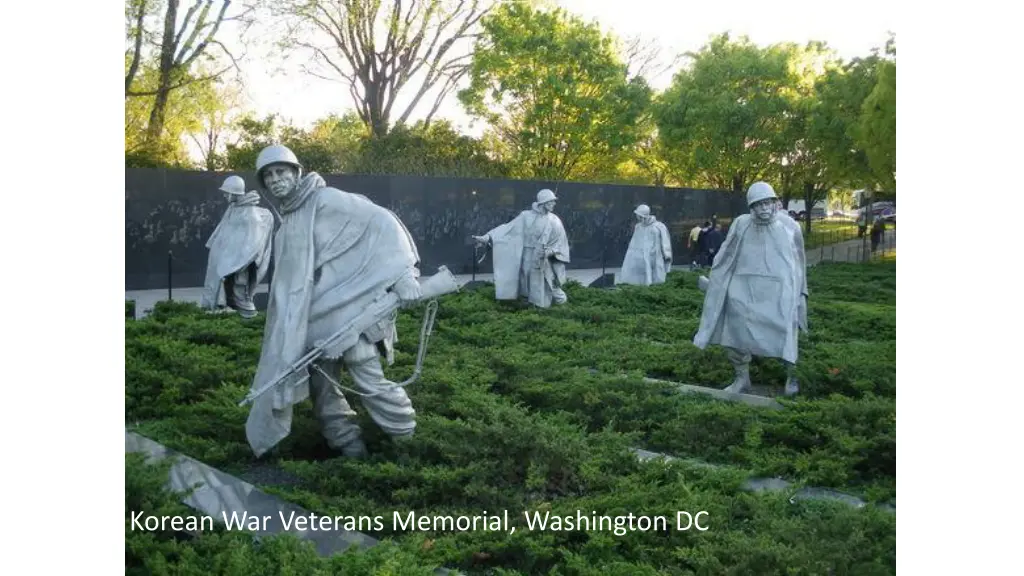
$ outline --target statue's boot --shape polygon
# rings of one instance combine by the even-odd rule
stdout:
[[[348,443],[341,447],[340,451],[344,457],[356,459],[362,459],[368,457],[368,452],[365,444],[361,437],[356,439],[348,442]]]
[[[724,390],[731,393],[741,393],[751,389],[751,383],[749,373],[749,366],[751,359],[751,354],[731,348],[727,348],[727,352],[729,359],[733,366],[735,373],[735,378],[732,384]]]
[[[793,396],[799,393],[799,386],[798,381],[795,375],[795,364],[789,363],[787,361],[787,380],[785,385],[784,394],[786,396]]]

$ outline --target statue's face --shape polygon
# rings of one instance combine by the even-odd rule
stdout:
[[[233,195],[226,192],[224,192],[224,196],[226,200],[229,204],[233,202]]]
[[[279,199],[283,199],[290,195],[295,188],[297,182],[298,172],[295,167],[288,164],[280,163],[268,165],[263,171],[262,175],[265,186],[274,197]]]
[[[760,221],[765,222],[770,220],[774,215],[777,208],[776,200],[773,198],[768,198],[754,203],[751,207],[751,211],[754,217]]]
[[[546,212],[553,212],[556,204],[555,200],[541,204],[540,207]]]

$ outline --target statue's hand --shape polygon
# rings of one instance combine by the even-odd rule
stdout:
[[[408,274],[396,283],[393,288],[395,293],[403,303],[408,303],[416,301],[423,297],[422,289],[418,281],[414,278],[412,274]]]
[[[472,236],[473,240],[478,244],[487,244],[489,240],[487,236]]]
[[[702,275],[698,277],[698,288],[702,291],[706,292],[708,287],[710,283],[709,279],[705,276]]]

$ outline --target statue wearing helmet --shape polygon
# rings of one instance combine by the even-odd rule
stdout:
[[[807,288],[804,244],[801,230],[790,217],[779,215],[777,199],[772,187],[764,182],[756,182],[748,189],[747,200],[750,212],[736,218],[712,266],[709,279],[701,276],[699,286],[706,291],[700,326],[693,343],[703,350],[709,343],[724,346],[735,371],[735,380],[725,390],[738,393],[750,389],[749,364],[752,356],[780,358],[787,366],[786,396],[796,394],[799,390],[794,371],[798,356],[798,333],[807,330]]]
[[[472,236],[477,243],[492,246],[496,300],[514,300],[526,295],[530,303],[542,308],[549,308],[553,303],[562,304],[567,303],[567,296],[562,288],[566,281],[565,265],[570,262],[570,246],[562,221],[553,211],[557,198],[551,189],[543,189],[538,192],[536,199],[531,208],[523,211],[514,219],[493,229],[482,236]]]
[[[641,204],[634,211],[636,222],[633,233],[626,252],[620,273],[616,279],[616,284],[652,285],[664,283],[672,262],[672,251],[671,240],[667,227],[652,215],[649,206]]]
[[[274,391],[255,398],[246,426],[247,438],[255,454],[259,457],[290,434],[293,405],[309,396],[328,446],[350,457],[364,457],[366,449],[356,415],[334,380],[344,367],[350,375],[372,420],[387,434],[396,438],[413,435],[416,414],[405,389],[384,378],[381,356],[392,364],[397,333],[394,316],[379,322],[348,341],[329,339],[361,318],[364,312],[392,292],[403,303],[413,303],[423,295],[418,279],[419,254],[410,232],[394,213],[362,196],[330,187],[318,173],[303,174],[303,167],[289,148],[277,144],[261,150],[256,163],[258,183],[273,196],[282,216],[274,244],[275,270],[271,284],[261,354],[252,390],[263,390],[313,348],[322,351],[316,369],[310,368],[308,384],[270,387]]]
[[[220,188],[228,202],[228,208],[206,244],[209,250],[208,263],[200,307],[210,310],[226,307],[238,311],[241,316],[249,319],[257,314],[253,299],[255,289],[265,277],[269,267],[272,245],[273,217],[269,210],[259,207],[260,195],[253,191],[246,193],[244,180],[240,176],[232,175],[225,179]]]

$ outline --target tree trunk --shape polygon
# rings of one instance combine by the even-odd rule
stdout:
[[[154,98],[154,101],[147,127],[146,141],[147,147],[154,151],[158,149],[164,126],[166,119],[166,109],[169,98],[169,78],[165,79],[162,74],[160,88]]]
[[[154,102],[146,132],[146,146],[152,151],[157,151],[163,132],[166,116],[166,111],[171,85],[171,75],[173,70],[175,45],[176,40],[175,33],[179,0],[168,0],[165,15],[159,64],[159,71],[158,88],[154,98]]]
[[[803,187],[804,189],[805,213],[805,217],[806,233],[809,235],[811,231],[812,220],[811,216],[813,207],[815,186],[813,182],[805,182]]]
[[[737,193],[742,194],[743,192],[743,176],[740,174],[734,174],[732,177],[732,190]]]

